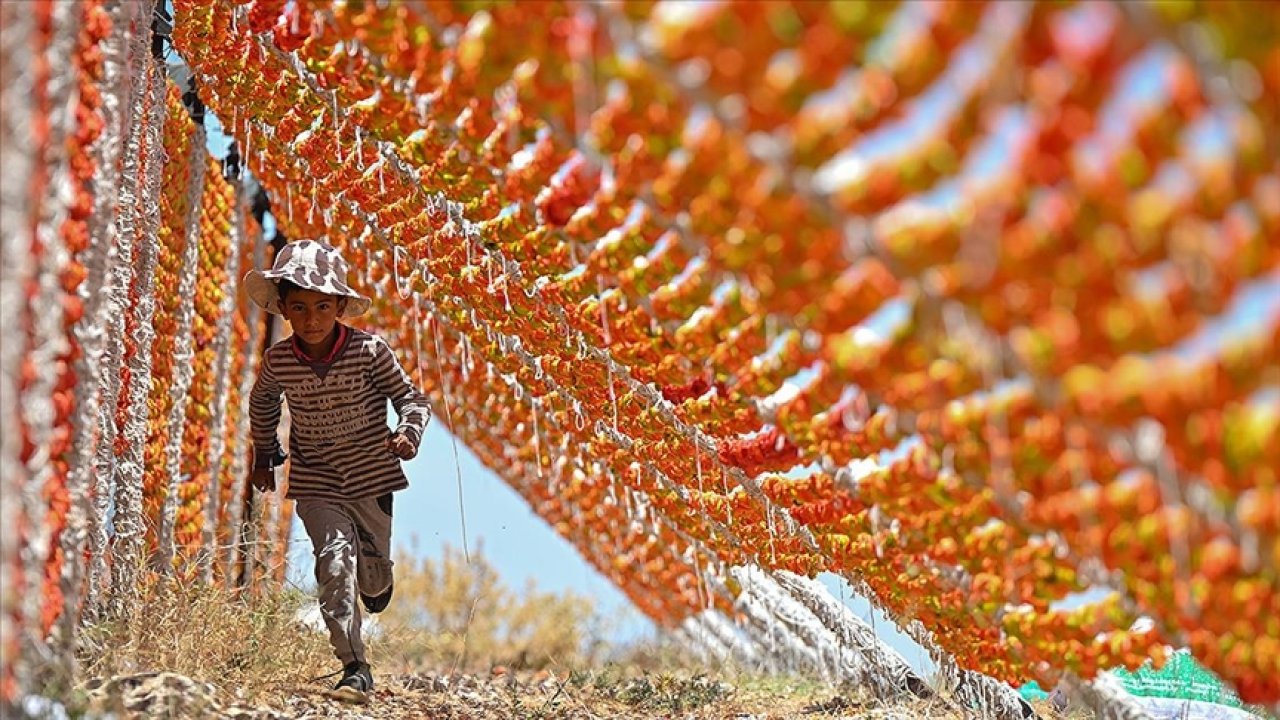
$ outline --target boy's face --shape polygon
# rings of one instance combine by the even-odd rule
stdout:
[[[333,332],[337,319],[345,309],[347,301],[345,297],[336,296],[305,289],[299,289],[288,292],[282,303],[285,318],[289,321],[294,333],[306,346],[321,346]]]

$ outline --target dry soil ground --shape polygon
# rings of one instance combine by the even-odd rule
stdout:
[[[607,671],[599,673],[466,675],[397,675],[381,677],[368,705],[343,704],[323,696],[332,679],[281,687],[277,701],[254,706],[225,699],[235,694],[173,673],[150,673],[89,682],[84,699],[94,714],[113,713],[118,717],[157,718],[224,718],[266,720],[316,718],[371,720],[434,718],[449,720],[481,720],[516,718],[679,718],[748,720],[782,718],[949,719],[967,716],[942,702],[906,701],[888,704],[856,693],[842,695],[804,680],[754,679],[731,684],[700,676],[650,675],[629,678]],[[1045,718],[1059,718],[1048,708],[1037,708]]]

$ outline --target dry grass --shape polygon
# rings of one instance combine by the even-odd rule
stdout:
[[[175,673],[214,684],[227,699],[236,698],[252,702],[261,698],[278,696],[280,690],[332,669],[333,657],[325,636],[303,626],[295,618],[307,598],[296,590],[255,595],[224,588],[151,575],[140,587],[138,608],[132,617],[88,625],[80,635],[81,677],[87,679],[159,671]]]

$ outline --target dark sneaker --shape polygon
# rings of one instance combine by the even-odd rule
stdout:
[[[342,679],[338,683],[332,693],[334,697],[345,701],[361,703],[367,702],[374,686],[370,666],[366,663],[354,661],[344,666]]]
[[[373,596],[362,593],[360,595],[362,602],[369,613],[376,614],[382,612],[388,605],[393,593],[394,583],[391,583],[383,593]]]

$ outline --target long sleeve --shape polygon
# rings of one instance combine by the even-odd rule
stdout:
[[[393,352],[387,343],[379,338],[374,355],[372,377],[375,388],[392,402],[399,419],[397,431],[406,434],[417,448],[432,416],[432,410],[429,400],[414,384],[395,357]]]
[[[275,375],[268,357],[264,357],[250,397],[250,420],[255,456],[254,469],[269,469],[278,464],[283,455],[277,433],[280,420],[283,390]]]

